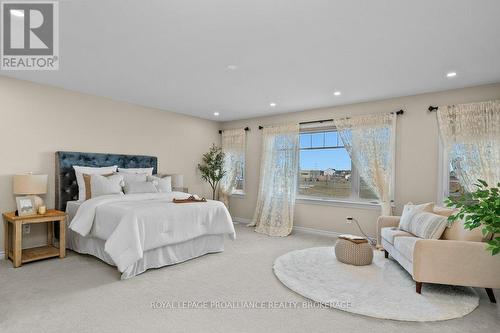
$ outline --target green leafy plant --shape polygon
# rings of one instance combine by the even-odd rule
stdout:
[[[226,173],[223,168],[224,164],[224,154],[221,148],[213,144],[209,151],[202,156],[202,163],[198,164],[198,168],[201,173],[201,177],[204,181],[208,182],[212,189],[212,199],[216,199],[216,193],[219,183]]]
[[[454,207],[458,209],[458,213],[451,215],[448,219],[451,223],[459,219],[464,219],[464,228],[471,230],[482,226],[481,230],[484,237],[489,240],[487,242],[487,249],[493,255],[500,253],[500,200],[499,191],[500,183],[497,184],[497,187],[491,187],[484,181],[478,179],[478,183],[473,185],[478,189],[470,193],[465,193],[457,198],[448,198],[445,203],[449,207]]]

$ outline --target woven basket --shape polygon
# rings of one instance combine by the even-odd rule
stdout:
[[[339,261],[344,263],[353,265],[358,266],[368,265],[372,263],[373,257],[373,249],[369,243],[365,243],[357,244],[348,240],[342,239],[338,239],[335,245],[335,255]]]

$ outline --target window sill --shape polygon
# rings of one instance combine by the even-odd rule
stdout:
[[[307,197],[299,196],[296,200],[296,204],[307,204],[322,205],[338,207],[356,208],[360,209],[379,210],[380,208],[380,204],[371,202],[340,200],[321,198]]]
[[[244,193],[246,192],[241,191],[238,191],[234,192],[232,195],[231,193],[231,197],[240,198],[244,198],[246,194]]]

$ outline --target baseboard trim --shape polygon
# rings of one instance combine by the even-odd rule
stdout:
[[[294,232],[310,234],[325,236],[332,237],[337,237],[343,233],[312,228],[299,226],[294,226],[293,229]],[[233,223],[236,224],[242,224],[247,225],[251,223],[251,220],[249,219],[237,217],[233,217]]]
[[[233,217],[232,219],[234,224],[249,224],[252,222],[250,221],[252,220],[243,218],[237,217]]]
[[[341,235],[346,233],[342,233],[331,231],[306,227],[298,226],[294,226],[293,229],[294,233],[295,232],[318,235],[331,237],[335,237],[336,238]]]

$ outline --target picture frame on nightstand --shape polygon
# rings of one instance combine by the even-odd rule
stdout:
[[[20,197],[16,197],[16,201],[17,207],[18,216],[25,216],[36,215],[37,213],[36,209],[35,198],[32,196],[18,196]]]

